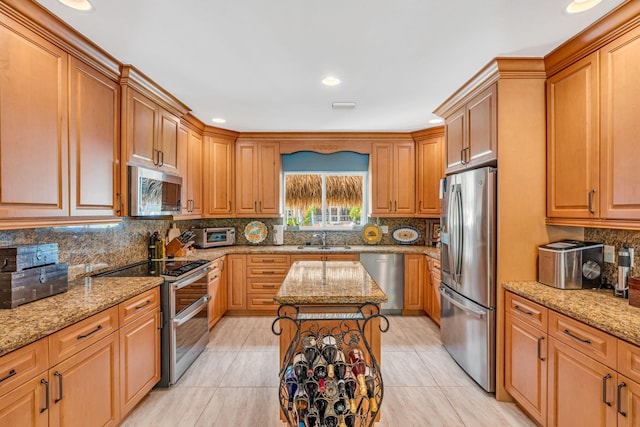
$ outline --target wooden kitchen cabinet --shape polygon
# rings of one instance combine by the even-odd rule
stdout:
[[[267,311],[275,313],[279,305],[273,298],[277,292],[285,278],[288,272],[290,264],[290,259],[288,255],[247,255],[247,310]]]
[[[440,180],[444,176],[443,161],[444,128],[440,127],[439,128],[429,129],[418,136],[414,136],[416,143],[416,206],[415,217],[440,217],[440,200],[439,196]]]
[[[49,412],[45,409],[47,404],[46,397],[47,380],[39,376],[33,378],[20,386],[15,388],[8,393],[0,397],[0,425],[5,426],[36,427],[45,427],[49,425]]]
[[[441,295],[439,289],[441,282],[441,261],[427,256],[426,260],[428,269],[430,287],[431,291],[430,300],[430,305],[427,311],[427,313],[436,324],[440,326],[441,310]]]
[[[241,217],[278,217],[280,213],[280,183],[281,163],[278,142],[242,141],[238,140],[235,147],[236,157],[236,216]]]
[[[415,211],[415,146],[414,141],[408,142],[376,142],[372,143],[371,162],[372,200],[372,214],[388,216],[412,216]]]
[[[224,316],[227,308],[227,287],[225,277],[225,271],[224,269],[225,257],[214,260],[212,269],[208,275],[208,292],[210,296],[209,305],[209,329],[213,328],[218,321]]]
[[[227,255],[226,260],[228,303],[227,310],[246,310],[246,294],[247,290],[246,277],[246,259],[245,255]]]
[[[490,163],[497,159],[497,85],[493,84],[474,96],[464,105],[450,114],[445,121],[446,146],[445,151],[445,172],[449,173],[472,167]]]
[[[178,132],[178,168],[180,175],[183,179],[182,188],[182,216],[195,217],[199,217],[203,212],[203,138],[200,133],[186,126],[181,126]]]
[[[425,265],[426,260],[425,255],[419,254],[405,254],[404,259],[404,310],[423,310],[423,296],[426,270]]]
[[[229,218],[233,213],[233,209],[235,196],[234,191],[234,140],[231,138],[205,135],[204,140],[204,193],[205,215],[211,217],[222,217]]]

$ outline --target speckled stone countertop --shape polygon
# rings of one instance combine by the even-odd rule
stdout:
[[[374,281],[359,261],[298,261],[293,263],[286,277],[274,298],[276,302],[283,304],[319,304],[323,305],[344,304],[381,303],[387,301],[387,296]]]
[[[101,311],[109,308],[160,285],[164,280],[158,277],[124,278],[106,277],[102,278],[89,278],[70,281],[67,292],[49,297],[14,308],[0,310],[0,356],[10,352],[71,325]]]
[[[536,282],[508,282],[503,284],[503,288],[514,293],[608,333],[619,338],[630,342],[636,345],[640,345],[640,309],[629,305],[628,300],[614,297],[611,290],[564,290],[555,288]]]

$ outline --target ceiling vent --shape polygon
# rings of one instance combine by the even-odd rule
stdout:
[[[356,105],[356,102],[332,102],[332,109],[355,109]]]

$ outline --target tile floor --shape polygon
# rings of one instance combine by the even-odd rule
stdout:
[[[283,427],[279,420],[277,394],[279,358],[278,351],[278,338],[271,333],[272,317],[224,317],[212,331],[208,347],[176,385],[170,389],[154,389],[122,423],[124,427],[140,426],[203,427]],[[382,336],[381,372],[384,380],[385,392],[382,404],[382,420],[375,426],[386,427],[466,426],[470,427],[535,426],[514,404],[498,402],[469,379],[450,357],[441,345],[438,328],[426,317],[410,317],[390,316],[390,330]]]

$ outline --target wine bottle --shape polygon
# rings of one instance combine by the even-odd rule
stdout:
[[[328,427],[338,427],[338,417],[335,411],[334,406],[334,402],[330,401],[328,405],[327,409],[325,413],[325,425]]]
[[[317,382],[310,377],[304,384],[304,387],[308,396],[309,402],[309,406],[313,406],[318,390],[319,387]]]
[[[328,335],[323,338],[323,343],[322,354],[326,360],[327,366],[327,372],[328,378],[334,378],[334,365],[336,357],[338,350],[336,346],[336,340],[332,335]]]
[[[354,413],[350,413],[346,415],[345,415],[344,419],[345,421],[346,427],[354,427],[356,426],[355,421],[355,415]]]
[[[293,408],[293,404],[294,396],[297,390],[298,386],[297,377],[295,376],[294,369],[293,365],[289,365],[286,370],[285,375],[285,383],[288,396],[288,405],[287,407],[290,412]]]
[[[364,373],[365,375],[366,365],[363,357],[362,352],[359,348],[353,348],[349,353],[348,360],[351,365],[353,373],[356,375],[360,389],[360,396],[367,397],[367,392]]]
[[[318,412],[319,418],[319,422],[321,426],[325,424],[325,412],[327,408],[328,404],[328,402],[323,398],[319,398],[315,400],[315,406]]]
[[[347,372],[344,381],[347,396],[349,400],[351,412],[356,413],[357,409],[356,400],[355,402],[356,382],[348,370]]]
[[[318,417],[317,413],[314,409],[310,409],[307,414],[306,418],[307,422],[306,427],[318,427]]]
[[[344,400],[340,398],[334,402],[334,410],[337,415],[338,415],[339,427],[346,427],[345,420],[345,414],[348,413],[348,410]]]
[[[295,355],[293,362],[294,369],[294,373],[296,377],[300,383],[304,382],[307,376],[308,364],[305,357],[303,353],[299,353]]]
[[[341,350],[337,350],[334,361],[334,369],[336,378],[341,379],[345,379],[345,374],[347,370],[347,366],[344,354]]]
[[[303,387],[299,387],[296,394],[295,398],[295,402],[298,419],[298,427],[305,427],[304,420],[309,407],[308,395]]]
[[[322,354],[319,354],[316,358],[313,366],[314,378],[318,380],[319,390],[321,393],[325,393],[325,379],[327,376],[327,367],[326,362]]]
[[[318,353],[317,344],[315,337],[311,336],[307,336],[302,340],[303,346],[303,354],[304,354],[308,364],[312,365]]]
[[[374,379],[368,366],[365,373],[365,380],[367,393],[369,400],[370,404],[369,408],[372,413],[378,413],[378,407],[375,396],[375,387],[376,387]]]

